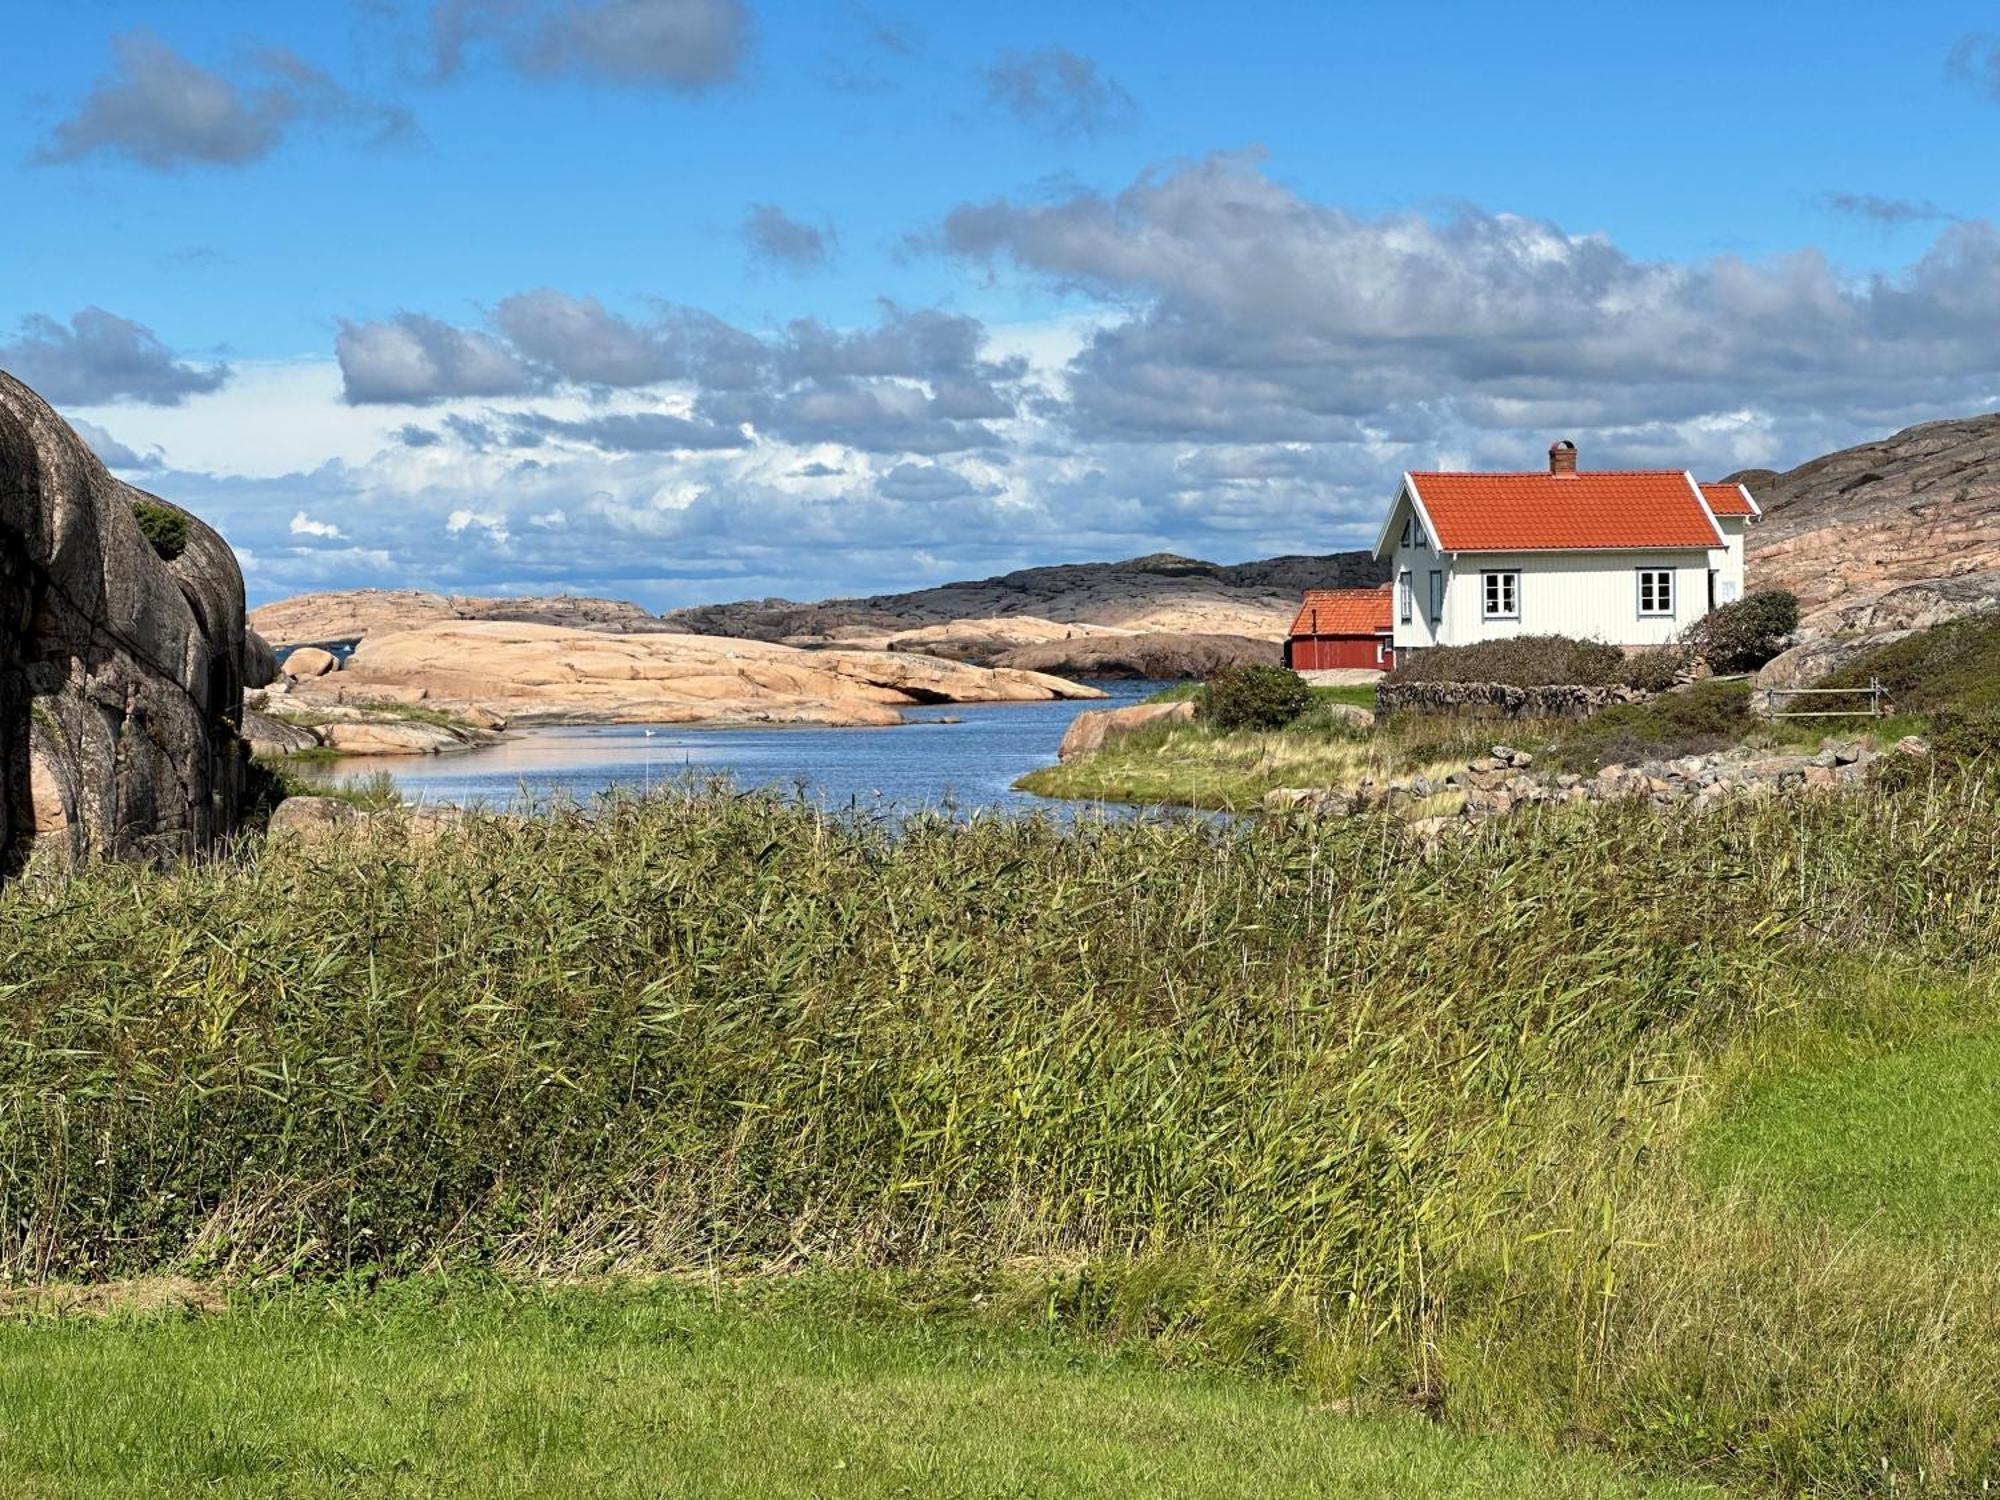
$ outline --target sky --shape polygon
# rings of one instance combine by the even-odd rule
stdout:
[[[1584,467],[1780,468],[1911,424],[2000,407],[2000,4],[1373,5],[1110,0],[948,7],[873,0],[325,0],[284,8],[231,0],[0,0],[19,85],[0,99],[0,365],[41,391],[121,477],[201,513],[235,545],[253,603],[330,586],[607,594],[659,608],[742,597],[812,598],[913,588],[1038,564],[1176,552],[1222,562],[1367,545],[1404,469],[1541,467],[1550,440],[1575,439]]]

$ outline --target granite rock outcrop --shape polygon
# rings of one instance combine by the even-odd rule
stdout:
[[[113,477],[71,428],[29,387],[0,371],[0,874],[46,851],[72,860],[100,856],[175,858],[212,845],[234,832],[244,812],[247,749],[239,734],[245,676],[264,666],[245,628],[243,579],[233,553],[218,534],[185,511],[186,541],[170,558],[155,550],[134,516],[134,503],[180,510]]]

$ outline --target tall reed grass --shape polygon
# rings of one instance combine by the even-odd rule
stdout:
[[[1678,1141],[1742,1047],[1805,1024],[1868,1028],[1894,1014],[1901,976],[1982,975],[2000,945],[2000,815],[1981,788],[1745,805],[1701,819],[1590,805],[1504,820],[1426,852],[1383,820],[1301,826],[914,822],[896,830],[720,788],[421,836],[394,822],[162,875],[108,866],[0,891],[0,1267],[12,1278],[93,1278],[164,1270],[286,1277],[477,1264],[546,1275],[653,1269],[770,1272],[808,1263],[962,1271],[1021,1287],[1048,1313],[1158,1341],[1171,1355],[1281,1364],[1357,1400],[1413,1401],[1456,1422],[1608,1446],[1652,1462],[1757,1484],[1964,1485],[1996,1474],[1997,1264],[1847,1243],[1708,1193],[1679,1169]],[[1966,986],[1952,1024],[1993,1021],[1987,990]]]

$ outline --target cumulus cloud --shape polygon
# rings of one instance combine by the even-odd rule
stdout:
[[[537,378],[501,341],[479,331],[456,328],[424,315],[404,313],[385,323],[342,322],[336,340],[336,354],[342,375],[344,399],[350,404],[422,404],[457,396],[487,396],[519,393],[533,388]]]
[[[416,130],[408,111],[362,100],[287,49],[270,49],[254,57],[237,81],[200,66],[146,31],[133,31],[115,39],[113,70],[95,85],[74,112],[57,123],[31,160],[41,164],[71,163],[98,155],[118,156],[151,169],[171,170],[193,165],[241,166],[268,156],[300,121],[362,125],[382,141],[409,138]]]
[[[0,345],[0,368],[8,369],[54,404],[91,406],[124,400],[154,405],[177,405],[191,396],[217,391],[232,375],[228,364],[197,366],[177,358],[150,328],[97,307],[86,307],[72,316],[67,325],[39,313],[23,319],[17,339]]]
[[[808,271],[824,267],[831,258],[835,237],[831,229],[816,226],[791,216],[774,204],[754,204],[747,212],[739,233],[755,258],[773,265],[795,271]]]
[[[1084,437],[1131,440],[1357,442],[1369,433],[1425,443],[1450,430],[1685,423],[1708,414],[1963,400],[1992,386],[2000,324],[2000,236],[1987,224],[1953,224],[1903,277],[1852,281],[1812,250],[1764,263],[1725,257],[1685,264],[1636,260],[1605,239],[1531,219],[1469,210],[1440,219],[1405,213],[1372,218],[1304,199],[1268,178],[1254,158],[1220,155],[1144,176],[1117,195],[1079,194],[1057,202],[966,204],[945,219],[941,242],[955,254],[1138,310],[1099,326],[1069,369],[1069,425]]]
[[[446,520],[445,531],[448,536],[457,537],[470,533],[483,533],[496,545],[504,546],[510,539],[506,518],[502,513],[491,511],[476,511],[466,508],[452,510]]]
[[[1129,126],[1137,116],[1136,102],[1118,83],[1101,73],[1095,61],[1057,46],[1031,51],[1004,51],[985,71],[987,102],[1034,129],[1060,137],[1090,138]]]
[[[503,299],[493,313],[490,330],[460,327],[408,312],[387,323],[344,323],[335,344],[349,404],[426,404],[571,386],[614,392],[677,383],[688,390],[692,410],[497,424],[454,414],[445,425],[471,446],[531,447],[557,437],[629,452],[746,447],[746,424],[762,436],[804,443],[832,442],[872,452],[934,455],[990,447],[1000,440],[991,423],[1014,416],[1024,360],[985,358],[986,330],[977,319],[936,309],[907,309],[885,301],[875,325],[850,331],[803,318],[771,336],[756,336],[696,309],[664,304],[642,320],[613,313],[594,299],[544,289]],[[425,443],[406,428],[398,438],[406,447]]]
[[[289,534],[293,536],[320,539],[340,539],[344,535],[336,524],[320,521],[309,517],[304,510],[294,512],[288,527]]]
[[[752,41],[751,16],[741,0],[491,0],[440,0],[430,12],[434,53],[440,75],[457,73],[476,44],[492,42],[512,65],[532,75],[584,77],[624,85],[698,94],[737,79]]]
[[[595,298],[576,298],[549,288],[504,298],[496,310],[495,324],[525,359],[544,366],[562,378],[580,383],[615,387],[645,385],[686,373],[686,360],[667,329],[643,327],[608,312]]]

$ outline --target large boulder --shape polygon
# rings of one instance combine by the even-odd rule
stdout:
[[[1192,699],[1166,703],[1133,705],[1116,709],[1088,710],[1078,714],[1071,722],[1059,746],[1058,759],[1065,761],[1094,752],[1141,729],[1157,724],[1193,721],[1199,707]]]
[[[242,732],[254,755],[272,757],[313,751],[323,747],[323,741],[311,728],[279,719],[261,711],[246,709]]]
[[[0,371],[0,874],[15,868],[36,848],[74,859],[105,855],[171,858],[209,845],[236,829],[243,809],[247,751],[238,733],[247,656],[243,582],[235,557],[219,535],[185,512],[186,542],[178,557],[165,561],[142,534],[132,508],[140,500],[173,512],[176,508],[115,479],[62,419],[27,386]]]
[[[304,646],[289,651],[281,665],[285,676],[295,679],[319,677],[337,669],[340,661],[330,652],[320,647]]]
[[[471,748],[476,740],[448,726],[419,721],[357,721],[328,723],[321,732],[326,745],[344,754],[393,755],[429,755]]]

